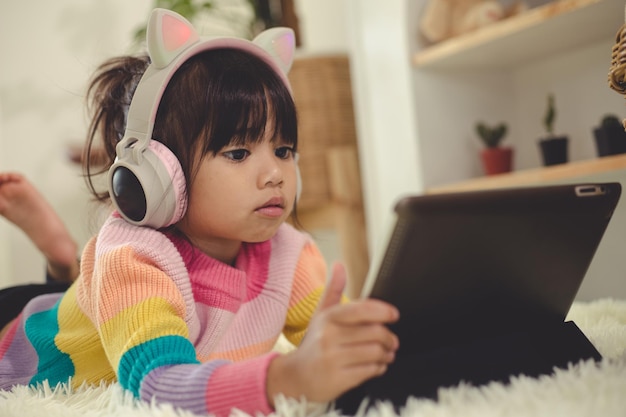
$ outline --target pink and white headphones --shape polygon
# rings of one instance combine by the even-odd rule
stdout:
[[[187,200],[185,178],[179,161],[166,146],[152,138],[156,114],[164,91],[169,81],[180,66],[191,57],[203,51],[220,48],[233,48],[248,52],[264,61],[279,74],[286,86],[290,88],[287,74],[293,62],[295,47],[295,34],[290,28],[272,28],[261,33],[253,41],[232,37],[201,38],[188,20],[178,14],[164,9],[154,9],[151,15],[147,29],[147,46],[151,62],[139,82],[129,108],[125,133],[121,141],[116,145],[116,158],[108,173],[109,192],[114,206],[124,219],[135,225],[160,228],[179,222],[187,209]],[[298,171],[298,191],[300,188],[300,177]]]

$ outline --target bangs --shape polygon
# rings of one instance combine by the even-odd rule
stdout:
[[[267,136],[297,150],[297,116],[294,101],[288,88],[277,73],[260,58],[236,49],[216,49],[203,52],[187,60],[174,75],[165,90],[156,115],[153,137],[163,143],[176,155],[185,173],[186,180],[190,183],[198,156],[215,155],[227,146],[240,146],[260,142]],[[267,127],[273,131],[266,132]]]
[[[295,105],[290,92],[278,74],[264,62],[258,58],[243,52],[234,50],[220,50],[213,53],[223,53],[235,61],[232,65],[226,65],[221,77],[215,77],[209,90],[215,89],[216,94],[209,94],[210,99],[208,122],[205,127],[208,140],[204,145],[204,154],[210,152],[215,154],[227,146],[241,146],[262,141],[267,134],[271,139],[297,148],[297,121]],[[266,132],[269,127],[272,131]]]

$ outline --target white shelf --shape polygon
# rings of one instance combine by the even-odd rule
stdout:
[[[615,37],[617,30],[624,22],[624,0],[559,0],[534,8],[522,14],[493,24],[462,36],[448,40],[422,50],[415,54],[413,60],[415,67],[421,69],[451,70],[458,69],[505,69],[560,53],[602,40]]]
[[[497,175],[481,177],[443,186],[433,187],[426,192],[435,193],[467,191],[524,186],[528,185],[573,180],[596,175],[608,174],[619,171],[626,172],[626,154],[619,155],[608,156],[582,161],[571,162],[559,165],[517,171]]]

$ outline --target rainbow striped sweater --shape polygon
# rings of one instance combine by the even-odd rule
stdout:
[[[266,395],[267,367],[276,354],[271,351],[281,333],[296,346],[301,341],[324,287],[326,276],[326,265],[319,251],[308,236],[285,224],[270,241],[243,245],[233,268],[201,253],[182,237],[146,228],[134,227],[113,214],[107,221],[98,235],[88,242],[81,258],[81,276],[66,293],[40,296],[30,302],[0,342],[0,389],[6,389],[17,384],[36,384],[47,379],[51,385],[70,381],[73,386],[117,381],[138,398],[170,403],[200,414],[228,415],[234,407],[251,414],[271,412]]]

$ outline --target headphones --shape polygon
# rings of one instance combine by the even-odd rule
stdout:
[[[287,74],[293,62],[295,47],[295,34],[290,28],[271,28],[261,33],[252,41],[231,37],[200,38],[191,24],[183,17],[169,10],[156,8],[152,11],[147,28],[147,46],[151,62],[139,82],[130,104],[124,136],[116,146],[116,158],[108,172],[108,188],[114,207],[126,221],[134,225],[151,227],[157,229],[174,224],[182,218],[187,208],[187,194],[185,177],[179,161],[167,147],[152,137],[156,114],[164,91],[169,81],[181,65],[191,57],[203,51],[220,48],[233,48],[248,52],[266,62],[281,78],[287,87],[291,90]],[[301,181],[296,155],[297,199],[301,192]]]

